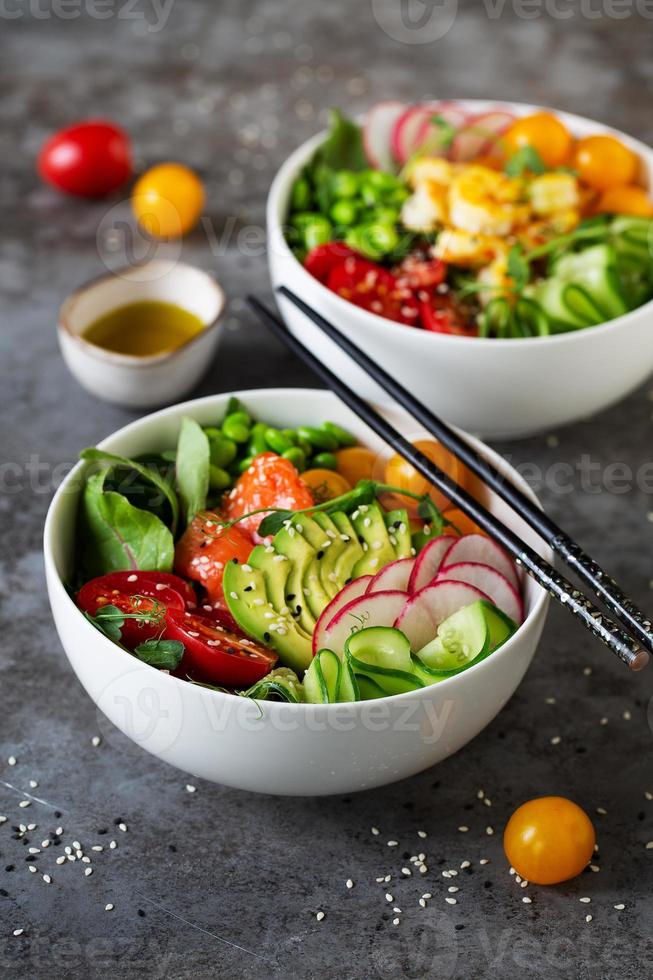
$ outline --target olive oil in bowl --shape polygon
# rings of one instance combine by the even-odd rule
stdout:
[[[141,357],[150,357],[179,348],[204,329],[204,324],[199,317],[178,305],[162,301],[148,300],[119,306],[95,320],[81,334],[85,340],[108,351],[118,354]]]

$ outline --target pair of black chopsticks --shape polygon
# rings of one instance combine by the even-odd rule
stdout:
[[[505,548],[541,586],[578,618],[634,671],[645,667],[653,650],[651,623],[614,582],[580,547],[503,475],[338,329],[283,285],[278,292],[297,307],[342,350],[348,354],[364,371],[487,485],[503,498],[576,573],[616,616],[624,629],[608,617],[526,543],[401,435],[376,411],[323,364],[293,335],[276,315],[255,297],[249,296],[248,301],[264,323],[296,354],[373,430],[420,473]]]

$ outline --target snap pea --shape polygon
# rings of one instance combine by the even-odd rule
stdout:
[[[211,490],[218,491],[223,490],[230,486],[232,482],[231,476],[229,474],[225,469],[211,464],[209,467],[209,486]]]
[[[330,210],[329,214],[331,218],[336,225],[348,226],[356,222],[358,215],[358,208],[355,202],[348,200],[338,200],[333,205]]]
[[[307,459],[313,455],[313,447],[310,442],[302,438],[297,434],[297,440],[296,438],[297,447],[301,449]]]
[[[243,413],[237,412],[225,418],[222,424],[222,431],[223,435],[237,443],[246,443],[250,437],[250,429],[249,418]]]
[[[347,244],[372,260],[379,260],[396,248],[399,243],[399,236],[395,227],[388,224],[372,223],[367,225],[355,226],[348,231],[345,238]]]
[[[255,456],[268,451],[268,447],[265,435],[268,426],[264,423],[256,423],[252,428],[250,432],[250,440],[247,453]]]
[[[392,174],[383,171],[375,170],[370,170],[365,172],[363,179],[365,184],[373,187],[377,190],[384,191],[393,191],[403,186],[401,181]]]
[[[297,211],[305,211],[311,206],[311,191],[310,186],[305,177],[298,177],[293,185],[291,195],[291,209]]]
[[[281,455],[293,447],[292,442],[279,430],[273,427],[268,427],[265,432],[265,439],[269,448],[273,451]]]
[[[251,466],[254,459],[253,455],[249,455],[244,458],[237,463],[237,471],[241,474],[243,473]]]
[[[288,439],[293,446],[297,444],[297,434],[295,430],[291,428],[285,428],[280,431]]]
[[[321,425],[321,429],[328,432],[336,438],[340,447],[349,447],[357,445],[357,439],[347,430],[336,423],[330,421],[326,421]]]
[[[344,199],[353,198],[358,194],[360,183],[358,174],[350,170],[340,170],[333,174],[331,188],[333,196],[338,199]]]
[[[306,468],[306,457],[303,451],[299,447],[293,446],[282,453],[283,458],[288,459],[296,468],[300,473]]]
[[[226,467],[234,460],[237,454],[237,445],[232,439],[228,438],[218,429],[210,428],[205,430],[209,440],[210,458],[211,464],[217,467]]]
[[[306,224],[303,230],[303,238],[305,247],[310,251],[319,245],[324,244],[331,240],[332,234],[332,226],[328,219],[322,215],[317,215],[312,222]]]
[[[338,441],[332,433],[312,426],[300,426],[297,430],[299,437],[307,442],[312,446],[321,450],[332,451],[338,448]]]
[[[314,456],[311,462],[311,464],[314,468],[334,470],[337,468],[337,459],[334,453],[330,452],[323,452]]]

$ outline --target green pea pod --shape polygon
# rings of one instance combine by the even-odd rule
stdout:
[[[305,211],[309,209],[311,204],[311,191],[310,186],[305,177],[301,176],[294,181],[291,193],[291,209],[294,211]]]
[[[332,226],[328,219],[321,215],[316,215],[312,222],[307,223],[303,229],[303,241],[307,250],[310,251],[319,245],[324,244],[330,241],[332,237]]]
[[[297,444],[297,434],[295,430],[291,428],[286,428],[281,430],[282,433],[289,441],[293,446]]]
[[[227,467],[235,458],[237,454],[237,446],[234,441],[225,437],[219,429],[207,428],[205,431],[209,439],[210,459],[211,464],[218,467],[223,468]]]
[[[358,215],[358,208],[355,202],[347,200],[339,200],[334,203],[329,212],[329,216],[336,226],[341,226],[348,227],[356,222]]]
[[[334,435],[327,431],[311,426],[298,426],[297,431],[299,437],[318,449],[332,452],[338,448],[338,442]]]
[[[268,446],[265,437],[265,433],[268,427],[265,423],[259,423],[254,425],[250,431],[250,441],[248,447],[248,455],[253,455],[255,456],[268,451]]]
[[[209,467],[209,486],[211,490],[218,491],[228,488],[231,484],[232,480],[228,472],[224,469],[212,464]]]
[[[245,472],[252,464],[254,457],[250,455],[237,462],[237,471],[241,474]]]
[[[288,459],[295,467],[299,472],[303,472],[306,467],[306,457],[303,451],[299,447],[293,446],[282,453],[283,458]]]
[[[360,184],[359,175],[351,170],[341,170],[334,172],[331,183],[331,188],[333,196],[337,199],[350,199],[356,197],[359,190]]]
[[[337,458],[332,452],[323,452],[314,456],[312,462],[312,466],[316,468],[323,469],[336,470],[337,466]]]
[[[237,417],[237,413],[226,418],[223,422],[222,427],[222,432],[227,438],[232,440],[236,443],[242,444],[248,442],[250,435],[250,426]]]
[[[269,449],[281,455],[293,447],[292,442],[284,436],[281,431],[273,427],[267,427],[265,434],[265,439]]]
[[[347,430],[336,423],[330,421],[326,421],[319,427],[324,431],[328,432],[337,440],[340,447],[351,447],[357,445],[358,440]]]

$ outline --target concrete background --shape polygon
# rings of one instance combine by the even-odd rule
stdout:
[[[110,3],[7,0],[0,12],[0,281],[2,520],[0,687],[0,812],[9,818],[0,829],[0,969],[6,977],[206,977],[389,978],[644,977],[651,974],[653,919],[650,881],[653,829],[651,731],[647,716],[653,674],[633,678],[559,609],[552,610],[537,659],[510,705],[476,741],[440,767],[396,786],[344,799],[294,800],[260,797],[198,782],[194,795],[186,790],[187,777],[141,752],[100,718],[68,667],[55,633],[45,596],[41,554],[42,524],[53,486],[77,453],[135,416],[95,400],[70,379],[56,348],[56,309],[70,289],[123,260],[124,242],[111,231],[127,211],[124,202],[85,203],[59,197],[36,181],[33,158],[46,135],[76,118],[109,115],[131,130],[140,166],[170,157],[196,166],[208,184],[207,220],[182,246],[186,259],[217,273],[231,297],[223,347],[197,394],[274,383],[308,385],[313,381],[243,310],[242,295],[269,289],[260,233],[238,238],[241,227],[261,227],[268,181],[289,150],[319,127],[324,109],[335,103],[354,113],[381,97],[488,96],[546,103],[607,121],[651,142],[652,12],[645,4],[566,4],[416,3],[407,15],[425,18],[420,34],[401,25],[391,0],[230,2]],[[544,503],[621,581],[641,605],[651,607],[651,497],[634,477],[650,462],[652,394],[644,389],[602,416],[549,436],[500,447],[514,460],[540,467]],[[600,870],[554,889],[520,889],[506,871],[500,832],[514,806],[535,794],[568,794],[588,809],[598,828]],[[387,884],[375,882],[420,849],[427,853],[428,874]],[[93,876],[84,877],[80,862],[57,866],[53,858],[76,839],[93,858]],[[606,464],[616,461],[631,469],[630,489],[617,493],[605,489]],[[465,860],[472,864],[456,878],[458,905],[449,907],[443,871]],[[27,851],[62,826],[62,843],[31,857]],[[384,896],[388,887],[403,912],[398,928]],[[426,911],[417,905],[424,891],[434,894]],[[476,798],[479,787],[492,799],[491,808]],[[12,826],[37,824],[21,837]]]

